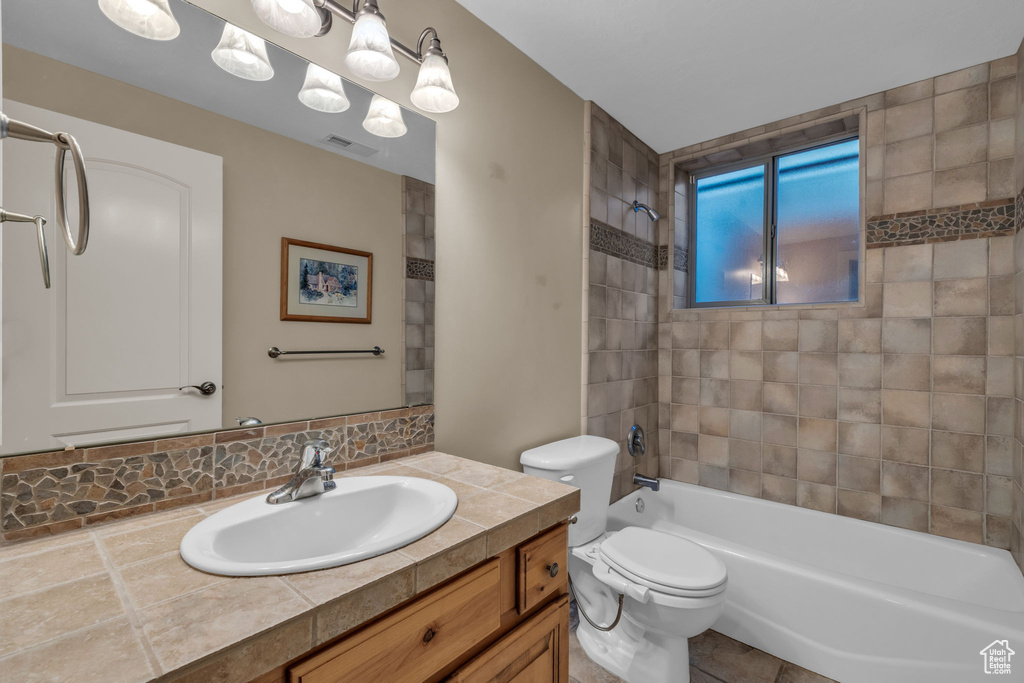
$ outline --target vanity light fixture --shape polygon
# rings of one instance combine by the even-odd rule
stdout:
[[[358,77],[372,81],[388,81],[394,79],[400,73],[400,67],[391,48],[391,40],[386,28],[384,16],[380,13],[375,0],[364,0],[362,7],[357,12],[347,54],[345,58],[345,65]]]
[[[350,106],[350,102],[345,93],[342,78],[336,74],[311,62],[307,68],[304,84],[298,95],[298,99],[309,108],[326,113],[338,113],[346,111]]]
[[[453,110],[459,105],[459,99],[454,90],[447,59],[440,47],[440,42],[434,29],[430,28],[421,34],[417,51],[422,51],[422,43],[429,31],[433,33],[429,47],[423,57],[416,84],[409,98],[417,108],[430,113],[445,113]]]
[[[401,109],[398,104],[376,93],[372,98],[367,115],[362,124],[365,130],[380,137],[395,138],[405,135],[408,130],[402,116]]]
[[[270,27],[279,32],[292,37],[306,38],[322,35],[331,29],[332,15],[313,0],[252,0],[252,6],[258,17]]]
[[[214,62],[228,73],[248,80],[265,81],[273,77],[274,72],[267,53],[265,41],[261,38],[227,22],[220,41],[211,54]]]
[[[180,27],[173,15],[167,0],[99,0],[98,5],[102,12],[116,25],[134,34],[148,39],[165,41],[175,39],[180,34]]]
[[[342,5],[340,0],[251,0],[258,16],[271,28],[295,36],[323,36],[331,29],[332,15],[354,24],[345,64],[357,77],[371,81],[386,81],[395,78],[401,70],[395,55],[396,52],[421,66],[411,98],[414,105],[428,113],[446,113],[456,108],[460,102],[452,83],[451,73],[436,30],[430,26],[421,33],[415,50],[390,37],[376,0],[352,0],[352,9]],[[288,10],[303,16],[303,34],[296,32],[282,19]],[[318,31],[314,32],[314,12],[318,13],[322,20]],[[428,49],[423,51],[424,41],[428,36],[431,40]]]

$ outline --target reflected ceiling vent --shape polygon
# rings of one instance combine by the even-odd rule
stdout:
[[[377,149],[358,143],[335,134],[329,134],[321,140],[322,144],[328,147],[344,150],[352,154],[364,157],[369,157],[377,153]]]

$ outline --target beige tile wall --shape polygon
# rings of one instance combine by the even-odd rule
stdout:
[[[1013,443],[1013,236],[937,244],[894,247],[867,252],[867,307],[686,312],[678,322],[662,324],[661,362],[668,391],[662,396],[668,452],[661,455],[662,476],[781,502],[1001,547],[1009,547]]]
[[[1015,423],[1024,405],[1019,358],[1016,384],[1013,358],[1024,339],[1024,282],[1013,262],[1014,236],[868,250],[860,305],[693,311],[675,310],[685,292],[664,274],[659,282],[660,468],[663,476],[801,506],[1005,548],[1021,544],[1020,446],[1014,443]],[[865,109],[865,218],[1014,197],[1018,103],[1018,56],[1013,56],[661,155],[661,197],[671,219],[664,240],[686,232],[676,209],[686,204],[673,171],[676,162],[744,145]]]
[[[660,155],[663,175],[670,163],[723,151],[805,128],[810,122],[867,107],[868,112],[865,131],[867,176],[867,217],[973,203],[1013,196],[1017,103],[1016,87],[1017,59],[1012,56],[743,131]]]
[[[655,224],[631,208],[633,200],[653,204],[658,188],[657,154],[596,105],[590,103],[590,165],[589,199],[591,219],[635,239],[622,239],[640,250],[610,254],[587,247],[588,266],[585,364],[587,385],[585,399],[586,433],[607,437],[621,443],[612,495],[614,501],[633,490],[632,477],[635,472],[658,477],[657,332],[657,270],[637,254],[654,255]],[[647,455],[634,460],[625,451],[625,437],[632,424],[640,424],[647,435]]]
[[[404,299],[404,322],[405,326],[403,368],[403,384],[404,406],[433,404],[434,374],[435,270],[435,248],[436,244],[434,218],[435,186],[413,178],[402,176],[403,200],[405,274]],[[416,263],[410,265],[410,258]]]

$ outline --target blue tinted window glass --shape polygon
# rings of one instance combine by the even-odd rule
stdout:
[[[751,168],[698,179],[696,185],[696,252],[694,256],[695,278],[695,301],[699,303],[749,301],[763,298],[764,200],[765,166],[756,166]]]
[[[852,140],[779,157],[777,165],[777,263],[776,274],[778,303],[807,303],[857,300],[860,222],[859,221],[859,142]]]

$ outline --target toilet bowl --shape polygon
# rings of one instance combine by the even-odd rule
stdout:
[[[724,604],[728,576],[723,562],[702,546],[677,536],[639,526],[610,532],[605,529],[615,459],[619,449],[615,441],[583,435],[523,452],[521,459],[525,473],[575,485],[581,489],[581,509],[569,531],[569,573],[579,608],[600,627],[612,624],[618,612],[619,596],[623,596],[620,622],[607,632],[582,619],[576,634],[590,659],[630,683],[686,683],[689,679],[688,639],[706,630],[719,618]]]

